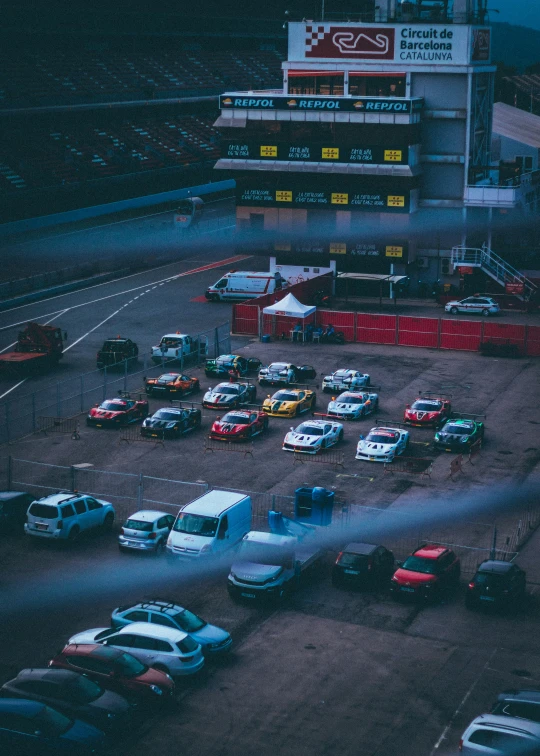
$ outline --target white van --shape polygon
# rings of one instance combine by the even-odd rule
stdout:
[[[177,558],[197,558],[202,556],[217,555],[235,546],[251,528],[252,510],[251,500],[249,496],[228,491],[212,490],[187,505],[179,512],[168,538],[166,549],[167,556]]]
[[[210,301],[220,301],[226,299],[239,299],[243,300],[257,297],[278,291],[288,285],[279,272],[269,273],[264,272],[230,271],[205,292],[205,297]]]

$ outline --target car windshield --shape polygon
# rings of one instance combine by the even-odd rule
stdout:
[[[365,568],[368,563],[368,557],[364,555],[359,555],[351,553],[344,552],[339,559],[338,564],[343,567],[357,569]]]
[[[409,556],[403,565],[403,569],[426,574],[436,574],[437,570],[437,563],[433,560],[415,556]]]
[[[59,712],[45,705],[32,720],[35,724],[35,729],[41,731],[50,736],[58,736],[64,733],[71,728],[73,721]]]
[[[128,677],[134,677],[142,674],[149,668],[140,662],[140,661],[130,654],[125,653],[116,659],[115,664],[116,669],[120,671],[123,676]]]
[[[296,394],[285,391],[278,391],[272,398],[273,400],[286,401],[298,401],[298,397]]]
[[[398,433],[382,432],[375,432],[369,434],[366,440],[373,443],[389,444],[393,444],[397,442],[398,438]]]
[[[153,523],[134,519],[128,519],[125,523],[123,527],[126,528],[144,532],[151,532],[153,529]]]
[[[216,392],[221,394],[234,395],[239,394],[240,390],[238,386],[230,385],[226,385],[224,386],[220,386],[216,388]]]
[[[117,630],[114,628],[106,628],[106,629],[102,631],[95,635],[95,640],[98,641],[108,638],[111,635],[116,634]]]
[[[484,573],[480,572],[475,575],[473,582],[479,585],[488,585],[499,586],[506,582],[506,575],[500,574],[488,573]]]
[[[207,625],[207,623],[193,613],[186,609],[173,615],[172,616],[179,628],[186,632],[195,632],[201,629]]]
[[[112,401],[105,401],[100,405],[99,409],[103,409],[103,410],[120,412],[128,410],[129,405],[126,401],[121,403]]]
[[[81,675],[70,684],[62,688],[62,698],[81,704],[86,704],[96,700],[103,694],[103,689],[96,683]]]
[[[191,653],[197,650],[199,644],[193,639],[189,636],[180,641],[176,644],[180,652],[187,654],[187,653]]]
[[[173,531],[208,537],[215,536],[219,522],[218,518],[209,517],[187,513],[180,513],[173,527]]]
[[[221,423],[229,423],[239,425],[248,425],[250,421],[250,417],[246,415],[231,413],[227,413],[222,419]]]
[[[41,519],[57,519],[59,515],[57,507],[49,505],[37,503],[36,502],[31,505],[29,512],[32,515]]]
[[[272,372],[286,371],[288,367],[288,365],[284,363],[273,363],[269,366],[268,370]]]
[[[160,347],[165,348],[176,348],[182,346],[182,339],[180,338],[168,337],[164,337],[160,343]]]
[[[102,352],[111,352],[122,351],[126,344],[126,342],[120,341],[111,341],[109,342],[105,342],[102,348]]]
[[[159,377],[158,381],[167,382],[171,382],[176,380],[179,376],[176,374],[164,374],[160,376]]]
[[[444,427],[444,432],[457,435],[469,435],[473,433],[473,427],[456,424],[449,424]]]
[[[314,436],[320,436],[324,435],[324,428],[322,427],[309,424],[303,422],[295,431],[300,434],[304,434]]]
[[[363,404],[364,400],[363,396],[353,395],[355,394],[348,394],[346,393],[339,396],[336,401],[343,403],[353,404]]]
[[[259,543],[254,541],[243,541],[239,551],[239,558],[241,561],[272,566],[287,566],[292,565],[293,554],[285,548],[280,548],[272,544]]]
[[[442,406],[442,403],[438,401],[415,401],[412,406],[412,409],[417,410],[430,412],[434,412],[440,410]]]
[[[168,411],[165,409],[159,410],[153,415],[153,419],[165,420],[172,421],[176,421],[182,418],[181,417],[180,413]]]

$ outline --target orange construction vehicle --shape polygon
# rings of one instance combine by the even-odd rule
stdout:
[[[29,322],[23,331],[19,332],[17,342],[14,350],[0,355],[0,371],[10,370],[14,372],[32,372],[52,367],[62,358],[64,342],[67,338],[67,334],[58,327]]]

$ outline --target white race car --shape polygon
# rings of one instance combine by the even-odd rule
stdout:
[[[356,459],[367,461],[389,463],[393,461],[394,457],[403,454],[407,448],[409,443],[409,432],[398,428],[388,427],[376,427],[371,429],[367,437],[361,435],[357,446]]]
[[[342,419],[358,420],[377,411],[379,403],[379,399],[378,394],[364,392],[352,391],[343,393],[329,403],[327,413],[330,416]]]
[[[369,386],[370,382],[370,376],[353,369],[339,369],[332,374],[324,377],[322,384],[322,388],[323,392],[340,392],[346,390],[354,390],[365,386]]]
[[[272,385],[279,384],[283,384],[287,385],[296,383],[297,377],[295,366],[287,363],[272,363],[269,365],[261,368],[258,375],[258,378],[260,385],[264,385],[268,384]]]
[[[282,448],[287,451],[315,454],[336,444],[343,439],[344,432],[342,424],[334,421],[316,420],[304,422],[295,429],[291,427],[290,431],[285,437]]]

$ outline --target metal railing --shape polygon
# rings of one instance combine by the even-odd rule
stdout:
[[[521,294],[516,295],[527,301],[538,288],[530,280],[484,244],[481,248],[469,248],[461,246],[452,247],[451,261],[454,266],[465,265],[479,267],[504,287],[508,284],[516,284],[523,287]]]

